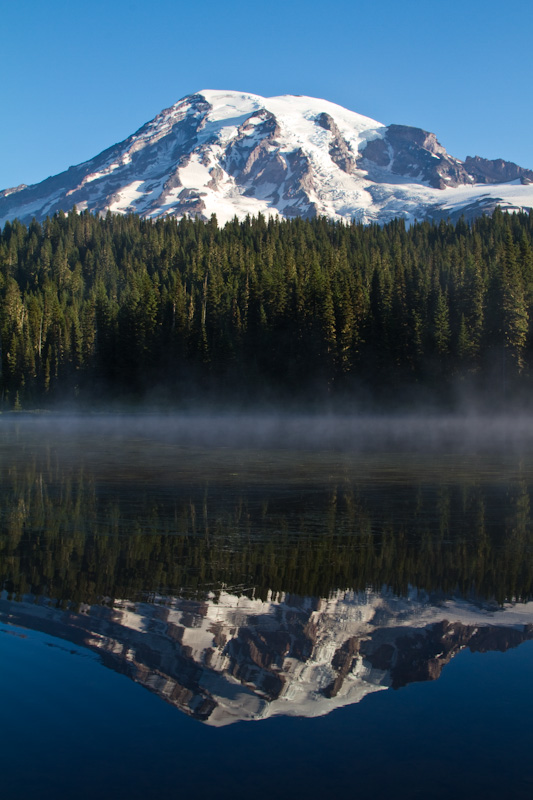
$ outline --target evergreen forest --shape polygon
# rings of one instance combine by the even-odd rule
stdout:
[[[37,223],[7,222],[0,234],[0,409],[43,408],[61,404],[135,403],[148,401],[178,407],[198,403],[300,401],[319,403],[330,400],[389,403],[433,396],[448,405],[463,392],[501,404],[528,396],[533,376],[533,212],[510,214],[499,211],[471,222],[416,223],[408,228],[400,219],[381,227],[314,219],[268,220],[261,216],[218,226],[216,219],[147,220],[134,215],[100,217],[74,210]]]

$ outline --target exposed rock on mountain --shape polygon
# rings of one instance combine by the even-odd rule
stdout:
[[[321,127],[331,132],[332,137],[329,149],[329,153],[333,162],[341,169],[348,174],[354,174],[356,169],[356,163],[350,145],[343,137],[339,129],[330,115],[324,112],[318,115],[316,120]]]
[[[27,188],[26,184],[20,184],[19,186],[15,187],[8,188],[1,191],[0,192],[0,198],[8,197],[9,196],[26,188]]]
[[[533,171],[520,167],[512,162],[508,162],[501,159],[489,160],[477,156],[473,157],[468,156],[465,160],[464,167],[473,178],[479,183],[493,184],[519,180],[523,185],[527,185],[533,182]]]
[[[373,140],[360,152],[363,158],[391,171],[395,175],[412,178],[417,182],[423,182],[438,189],[476,183],[459,160],[451,157],[437,140],[435,135],[421,129],[402,125],[389,125],[382,138]]]
[[[464,163],[449,155],[433,133],[403,125],[385,125],[329,102],[301,96],[262,97],[244,93],[206,90],[189,96],[159,114],[131,136],[88,161],[33,186],[22,186],[0,192],[0,224],[16,217],[26,222],[75,207],[98,213],[136,213],[149,218],[190,215],[207,219],[215,213],[220,224],[236,217],[260,214],[286,217],[323,215],[337,220],[382,223],[399,216],[407,221],[477,216],[492,211],[497,204],[511,210],[533,208],[533,171],[505,161],[469,157]]]

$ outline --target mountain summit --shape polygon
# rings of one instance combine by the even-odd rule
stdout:
[[[214,213],[221,224],[234,217],[262,214],[285,217],[323,215],[337,220],[384,223],[395,217],[415,220],[489,214],[497,205],[512,210],[533,208],[533,172],[506,161],[469,157],[463,162],[449,155],[433,133],[405,125],[388,126],[324,100],[292,95],[268,98],[240,92],[205,90],[189,96],[165,110],[131,136],[88,161],[33,186],[22,186],[0,192],[0,224],[16,217],[25,222],[76,207],[94,212],[136,213],[149,218],[190,215],[208,219]]]

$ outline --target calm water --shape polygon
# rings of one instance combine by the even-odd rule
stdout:
[[[533,427],[528,419],[389,419],[238,417],[18,417],[0,417],[0,689],[2,718],[0,760],[3,793],[12,798],[86,798],[323,797],[343,792],[412,798],[532,798],[533,630]]]

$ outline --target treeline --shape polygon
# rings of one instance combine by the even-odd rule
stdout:
[[[386,397],[391,387],[426,387],[444,396],[457,386],[466,385],[482,393],[499,386],[510,395],[530,386],[533,369],[533,212],[508,215],[499,211],[470,223],[417,223],[407,229],[401,220],[382,227],[335,223],[325,219],[277,221],[261,217],[231,222],[219,229],[215,217],[208,222],[190,219],[149,221],[132,215],[99,217],[74,211],[25,226],[17,221],[6,223],[0,235],[0,401],[7,409],[74,400],[159,398],[178,404],[203,396],[258,399],[293,396],[356,396],[367,391]]]

